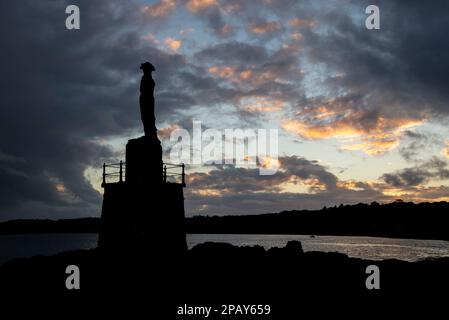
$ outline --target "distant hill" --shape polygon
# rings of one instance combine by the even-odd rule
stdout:
[[[258,215],[222,216],[198,216],[186,219],[186,233],[207,233],[264,234],[300,234],[323,235],[371,236],[401,238],[434,239],[449,240],[449,203],[445,202],[416,204],[408,202],[397,201],[389,204],[379,204],[375,202],[369,204],[343,205],[317,210],[298,210]],[[16,220],[0,223],[0,234],[43,233],[98,233],[102,221],[98,218],[81,218],[83,219],[45,220]]]
[[[188,233],[224,233],[247,234],[290,234],[323,235],[370,236],[400,238],[433,239],[449,240],[449,202],[422,203],[416,204],[409,202],[397,201],[389,204],[381,204],[374,202],[370,204],[343,205],[318,210],[286,211],[278,213],[250,216],[196,217],[186,220]]]

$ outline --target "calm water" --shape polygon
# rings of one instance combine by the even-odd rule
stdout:
[[[236,245],[260,245],[266,248],[284,246],[289,240],[300,240],[305,251],[341,252],[353,257],[376,260],[388,259],[392,258],[409,261],[417,261],[425,258],[449,256],[449,242],[436,240],[420,240],[358,237],[330,236],[318,236],[314,238],[302,235],[236,235],[188,234],[187,241],[189,248],[197,244],[209,241],[230,243]],[[69,250],[94,248],[97,246],[98,234],[27,234],[25,235],[0,235],[0,264],[18,257],[28,257],[39,254],[44,255],[49,255]]]

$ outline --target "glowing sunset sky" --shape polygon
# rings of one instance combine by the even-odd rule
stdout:
[[[318,208],[346,203],[379,201],[388,202],[398,198],[414,201],[432,201],[449,200],[449,139],[448,133],[449,95],[448,4],[444,1],[375,1],[381,11],[381,30],[365,29],[365,9],[373,1],[327,0],[242,0],[76,1],[81,11],[81,31],[67,31],[64,26],[66,0],[2,2],[0,11],[10,13],[1,21],[2,43],[2,103],[0,158],[0,220],[29,217],[64,217],[99,216],[101,204],[101,163],[123,159],[126,140],[142,134],[138,104],[139,64],[147,59],[155,65],[157,124],[166,152],[171,146],[167,138],[173,128],[192,129],[192,120],[200,120],[204,128],[279,128],[280,171],[272,176],[260,176],[257,169],[228,166],[192,166],[188,168],[188,187],[185,192],[187,214],[247,214]]]

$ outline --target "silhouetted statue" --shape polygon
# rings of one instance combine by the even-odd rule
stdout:
[[[163,168],[163,152],[161,143],[158,138],[155,123],[155,104],[154,93],[155,83],[151,74],[155,69],[151,63],[145,62],[140,67],[144,74],[141,81],[139,102],[145,135],[134,139],[130,139],[126,145],[126,156],[125,179],[122,179],[122,165],[120,165],[120,180],[116,182],[109,182],[105,180],[105,170],[102,185],[104,189],[101,228],[99,236],[99,247],[115,256],[119,253],[129,254],[146,259],[150,253],[155,261],[159,261],[161,265],[171,260],[182,258],[187,250],[184,222],[185,215],[183,189],[186,184],[167,182],[163,174],[168,172]]]
[[[143,123],[145,135],[146,137],[155,138],[157,139],[157,130],[155,124],[155,104],[154,93],[155,83],[152,77],[152,72],[156,70],[150,62],[146,62],[141,64],[141,68],[144,74],[142,77],[140,87],[140,98],[139,100],[140,104],[141,118]]]

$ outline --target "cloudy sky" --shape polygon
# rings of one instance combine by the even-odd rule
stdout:
[[[449,40],[449,4],[444,0],[427,1],[403,0],[376,1],[326,0],[158,0],[154,1],[88,0],[18,0],[0,2],[1,63],[0,146],[0,219],[99,216],[101,208],[101,163],[123,159],[126,141],[142,134],[138,104],[139,64],[149,59],[155,66],[157,123],[166,152],[172,147],[166,138],[174,128],[192,129],[192,120],[200,120],[204,128],[279,128],[279,172],[272,176],[260,176],[258,169],[229,166],[188,166],[188,187],[185,191],[187,215],[206,214],[249,214],[321,207],[349,203],[395,200],[432,201],[449,200],[449,138],[448,134],[449,96]],[[65,7],[70,4],[78,5],[81,12],[81,30],[65,29]],[[365,7],[374,3],[380,7],[381,30],[365,29]]]

